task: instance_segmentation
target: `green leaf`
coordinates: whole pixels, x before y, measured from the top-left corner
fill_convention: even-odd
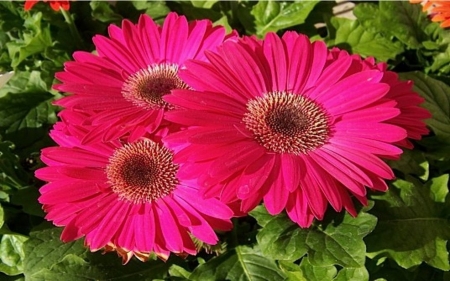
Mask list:
[[[31,180],[29,175],[23,168],[20,163],[19,158],[11,151],[14,147],[11,142],[6,142],[0,141],[0,190],[7,191],[16,189],[20,189],[28,185],[29,181]]]
[[[301,262],[300,267],[300,268],[302,272],[305,277],[305,280],[311,281],[332,280],[336,275],[337,271],[336,267],[332,265],[322,266],[316,266],[310,263],[309,259],[308,257],[304,257]]]
[[[304,23],[305,20],[314,7],[319,1],[296,1],[292,2],[282,1],[276,1],[271,0],[267,1],[260,1],[255,5],[253,7],[251,13],[254,16],[256,25],[256,34],[262,38],[267,33],[271,31],[273,32]]]
[[[450,237],[450,223],[447,218],[450,202],[442,203],[443,199],[448,194],[448,181],[449,175],[445,174],[437,178],[433,178],[424,185],[418,180],[410,176],[406,176],[406,180],[396,180],[388,192],[382,195],[372,196],[375,201],[375,207],[370,211],[378,217],[378,223],[373,233],[366,237],[368,249],[368,256],[372,258],[379,255],[393,258],[401,267],[410,268],[424,262],[434,267],[444,270],[450,270],[449,258],[447,250],[447,241]]]
[[[190,1],[194,7],[208,9],[212,8],[213,5],[219,1],[217,0],[206,0],[202,1],[198,0],[192,0]]]
[[[289,261],[278,261],[278,264],[280,268],[286,276],[286,280],[284,281],[308,281],[304,275],[302,271],[298,265]],[[312,281],[314,280],[310,279],[308,280]]]
[[[171,277],[171,279],[178,278],[175,280],[189,280],[189,277],[191,273],[184,268],[176,264],[173,264],[169,269],[169,274]]]
[[[122,281],[131,280],[139,281],[144,280],[152,280],[165,277],[170,265],[170,260],[165,263],[159,260],[154,260],[144,263],[133,259],[126,265],[121,265],[121,261],[114,252],[103,255],[99,253],[90,253],[81,240],[70,243],[63,243],[59,239],[62,230],[54,228],[49,229],[37,230],[30,233],[30,238],[25,244],[25,250],[24,273],[27,281],[48,280],[80,281],[91,280],[118,280]]]
[[[166,5],[165,1],[145,1],[133,0],[132,3],[137,10],[144,10],[145,14],[149,15],[150,16],[156,21],[160,23],[159,21],[163,19],[170,11],[170,10]]]
[[[417,150],[404,150],[399,160],[389,161],[390,167],[399,171],[406,175],[415,175],[423,180],[427,180],[429,175],[429,166],[430,166],[423,153]]]
[[[401,73],[400,76],[403,79],[414,80],[414,90],[418,92],[426,101],[421,105],[432,113],[432,118],[425,121],[427,124],[433,131],[439,139],[447,143],[450,143],[450,87],[444,83],[428,76],[420,72],[410,72],[406,73]]]
[[[22,211],[28,214],[41,217],[44,217],[45,214],[42,209],[42,205],[38,203],[38,198],[40,194],[38,190],[35,186],[31,186],[26,188],[19,190],[11,194],[11,203],[15,205],[19,205],[22,207]]]
[[[189,280],[195,281],[222,280],[239,280],[243,281],[272,280],[284,280],[284,274],[279,270],[274,261],[262,255],[260,251],[257,247],[252,248],[245,246],[239,246],[198,266],[189,277]]]
[[[426,14],[422,12],[420,5],[412,5],[407,1],[380,1],[378,8],[376,5],[367,3],[358,4],[354,9],[354,14],[363,25],[366,28],[376,33],[384,33],[391,36],[394,36],[410,48],[417,49],[422,47],[421,41],[427,41],[428,37],[424,31],[429,23]]]
[[[5,221],[3,220],[5,220],[3,207],[0,205],[0,229],[2,228]]]
[[[369,279],[369,274],[367,270],[363,265],[362,267],[354,268],[349,268],[349,267],[341,269],[338,274],[333,280],[334,281],[368,281]]]
[[[116,13],[112,10],[110,5],[108,2],[102,1],[90,1],[90,3],[89,4],[92,10],[91,15],[92,13],[92,17],[102,22],[109,23],[118,23],[122,20],[122,16],[121,15]]]
[[[44,125],[49,125],[55,123],[57,119],[56,114],[56,107],[50,103],[57,97],[44,90],[47,85],[40,77],[40,72],[34,71],[30,73],[20,73],[23,75],[17,75],[10,81],[9,85],[0,91],[0,94],[5,93],[2,91],[7,91],[5,95],[0,98],[0,130],[5,138],[14,142],[19,149],[29,145],[42,138],[48,132]],[[20,81],[25,82],[20,86]],[[28,76],[29,80],[25,81]]]
[[[372,56],[381,61],[386,61],[389,59],[394,59],[396,56],[404,51],[403,46],[400,42],[391,40],[378,33],[367,30],[357,21],[344,18],[333,17],[330,21],[333,26],[336,30],[335,38],[327,43],[335,45],[343,49],[346,49],[351,52],[359,54],[365,57]]]
[[[53,44],[51,36],[50,29],[48,26],[41,26],[42,14],[40,12],[33,15],[25,21],[24,26],[28,29],[24,31],[22,40],[13,41],[6,43],[10,57],[12,58],[11,67],[15,68],[24,60],[31,55],[39,53],[44,51],[48,47],[52,46]]]
[[[263,227],[265,226],[271,221],[276,219],[276,217],[268,213],[265,207],[261,205],[258,205],[257,207],[253,209],[250,213],[250,215],[256,219],[258,224]]]
[[[264,254],[269,257],[279,260],[296,260],[307,254],[311,263],[316,266],[327,266],[336,264],[345,267],[360,267],[364,265],[366,249],[363,239],[366,235],[372,231],[376,223],[376,218],[369,214],[362,212],[355,218],[346,213],[341,221],[335,217],[336,221],[326,222],[311,227],[307,229],[303,229],[293,222],[284,214],[279,215],[267,223],[260,231],[257,236],[257,240]]]
[[[8,275],[17,275],[23,273],[23,261],[25,256],[23,248],[24,242],[27,241],[28,237],[17,234],[4,234],[1,239],[0,246],[0,271]]]
[[[422,42],[425,48],[429,50],[433,47],[431,54],[424,54],[429,56],[431,55],[433,60],[431,65],[429,69],[434,72],[440,72],[446,74],[450,72],[450,31],[446,29],[441,28],[438,23],[430,23],[430,24],[426,31],[431,38],[432,42]]]

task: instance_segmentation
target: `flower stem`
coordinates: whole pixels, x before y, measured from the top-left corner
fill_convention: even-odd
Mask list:
[[[71,35],[76,39],[76,47],[80,49],[83,49],[83,41],[74,22],[72,17],[70,13],[62,8],[61,6],[60,9],[60,10],[67,24],[68,24]]]

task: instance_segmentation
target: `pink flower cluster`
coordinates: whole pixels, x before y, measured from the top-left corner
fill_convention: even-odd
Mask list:
[[[364,59],[335,48],[330,50],[320,41],[311,43],[305,35],[287,31],[282,37],[270,32],[263,40],[231,33],[227,35],[224,28],[205,20],[188,22],[185,17],[170,13],[161,27],[144,14],[136,25],[125,19],[121,27],[109,26],[109,37],[95,36],[96,54],[77,51],[56,78],[62,82],[54,88],[69,94],[55,103],[63,108],[51,134],[58,146],[43,149],[41,158],[47,166],[38,170],[35,175],[48,183],[40,189],[40,200],[49,220],[64,228],[61,239],[66,242],[85,236],[85,244],[93,251],[100,249],[116,250],[126,262],[134,255],[144,261],[152,252],[164,260],[172,253],[182,256],[196,254],[198,241],[210,244],[218,243],[217,231],[231,230],[231,217],[245,215],[262,202],[272,216],[286,211],[289,217],[301,227],[309,227],[315,218],[321,221],[329,203],[336,211],[346,210],[356,217],[353,199],[367,204],[367,188],[380,191],[387,191],[386,181],[394,178],[393,171],[382,159],[397,159],[405,148],[413,147],[409,139],[417,140],[428,131],[423,121],[431,115],[419,106],[424,100],[412,90],[412,81],[402,81],[382,63],[376,64],[372,58]]]

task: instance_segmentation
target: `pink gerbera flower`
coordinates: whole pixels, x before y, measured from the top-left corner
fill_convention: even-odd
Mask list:
[[[82,127],[68,126],[63,121],[56,124],[50,136],[61,146],[43,149],[41,159],[47,166],[36,171],[36,177],[49,182],[40,189],[41,195],[39,200],[47,214],[46,218],[58,226],[65,226],[61,236],[62,241],[71,241],[85,236],[85,244],[93,251],[103,248],[107,250],[115,250],[122,256],[125,264],[134,255],[142,260],[146,260],[151,252],[165,260],[171,252],[179,255],[196,254],[197,250],[193,240],[195,238],[208,244],[216,244],[218,240],[214,230],[229,230],[232,226],[230,219],[233,213],[225,204],[216,199],[203,199],[197,195],[198,189],[195,182],[182,180],[177,177],[179,165],[173,162],[173,152],[160,142],[160,135],[150,139],[142,137],[133,142],[126,143],[115,141],[82,145],[78,137],[82,137],[89,131]],[[73,120],[77,118],[76,114],[66,110],[62,118]]]
[[[241,201],[241,211],[249,212],[263,199],[270,214],[278,214],[285,208],[291,219],[303,227],[309,227],[314,217],[322,220],[328,201],[336,211],[346,210],[355,217],[356,213],[351,199],[352,195],[366,205],[366,188],[382,191],[388,189],[385,180],[394,178],[392,170],[381,158],[397,158],[403,151],[395,145],[405,140],[409,133],[416,138],[415,132],[426,133],[422,119],[426,114],[416,106],[420,98],[410,90],[410,84],[394,81],[394,76],[377,66],[360,66],[364,63],[348,55],[333,57],[322,42],[310,43],[307,37],[293,32],[286,32],[282,38],[271,32],[263,41],[246,38],[238,42],[225,42],[217,53],[207,52],[208,62],[190,61],[180,73],[180,77],[196,90],[176,90],[163,99],[177,108],[167,113],[168,120],[187,126],[186,130],[167,136],[163,141],[178,151],[174,161],[190,162],[181,168],[180,175],[184,178],[198,178],[205,197],[219,196],[222,201],[227,203]],[[417,116],[409,110],[407,98],[411,100],[411,107],[418,110]],[[408,111],[408,121],[401,122],[404,111]],[[416,131],[413,123],[421,128]]]
[[[209,20],[196,21],[189,23],[184,16],[180,16],[170,12],[161,28],[148,15],[142,15],[136,25],[127,20],[122,22],[122,29],[112,24],[109,28],[109,38],[99,35],[95,36],[93,40],[96,47],[97,55],[86,52],[75,52],[73,56],[75,61],[65,63],[65,70],[56,74],[56,78],[60,80],[63,84],[55,85],[55,89],[72,94],[57,101],[57,105],[76,110],[86,110],[95,112],[85,123],[92,124],[92,129],[82,143],[98,140],[109,141],[130,133],[130,141],[146,132],[152,133],[161,124],[164,112],[172,106],[162,100],[162,96],[169,94],[172,89],[189,89],[188,85],[178,78],[178,71],[187,59],[205,60],[204,51],[213,49],[227,38],[224,27],[219,26],[213,27]],[[229,37],[235,37],[234,33]]]
[[[364,60],[358,55],[350,55],[345,51],[333,47],[329,54],[326,66],[331,64],[340,58],[351,56],[352,64],[347,70],[343,77],[346,77],[364,70],[377,69],[383,72],[383,77],[380,82],[388,84],[391,87],[385,97],[395,100],[397,104],[396,106],[402,113],[386,122],[400,126],[407,130],[407,138],[395,144],[407,148],[413,148],[413,145],[409,139],[420,140],[422,136],[428,134],[429,131],[426,127],[424,120],[430,118],[431,114],[425,109],[418,106],[425,101],[415,92],[412,91],[413,81],[402,81],[398,79],[397,73],[387,70],[387,64],[383,62],[376,64],[374,59],[370,57]]]

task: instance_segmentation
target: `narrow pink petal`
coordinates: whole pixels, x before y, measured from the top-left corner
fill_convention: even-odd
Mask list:
[[[256,159],[245,169],[240,177],[238,184],[237,193],[237,197],[242,200],[254,196],[254,192],[259,192],[271,173],[272,169],[274,168],[275,158],[277,158],[272,155],[268,154],[263,154],[260,158]]]
[[[264,54],[270,66],[272,72],[272,76],[273,90],[283,91],[287,90],[287,78],[288,64],[286,55],[286,51],[284,43],[275,33],[271,32],[266,35],[263,45]]]
[[[220,114],[219,112],[197,111],[189,111],[189,114],[186,114],[186,112],[181,110],[173,110],[175,111],[170,111],[165,114],[165,118],[170,121],[180,124],[190,126],[216,126],[220,125],[225,126],[232,126],[236,123],[240,123],[242,121],[234,116]]]
[[[41,195],[39,198],[39,202],[43,204],[56,204],[60,202],[71,202],[84,199],[95,195],[100,192],[99,186],[94,183],[82,181],[69,180],[61,182],[61,181],[49,183],[45,185],[40,189]]]
[[[134,61],[136,62],[136,66],[141,69],[147,68],[149,64],[144,56],[145,56],[145,51],[146,47],[143,43],[139,35],[138,28],[128,20],[124,20],[122,23],[123,33],[126,44],[122,43],[125,46],[127,46]]]
[[[112,40],[100,35],[96,35],[92,39],[97,48],[98,55],[102,57],[106,57],[119,66],[119,65],[126,71],[128,75],[130,75],[136,72],[140,69],[139,67],[139,63],[135,61],[133,56],[131,55],[129,50],[124,46],[117,41]]]
[[[274,166],[272,170],[272,176],[268,178],[271,183],[270,188],[264,196],[264,203],[268,211],[272,215],[276,215],[280,213],[286,206],[287,201],[289,196],[289,192],[284,183],[283,177],[283,173],[280,166],[281,159],[277,159]]]
[[[291,91],[295,93],[302,93],[304,89],[305,85],[308,80],[311,68],[315,68],[317,66],[311,64],[314,58],[312,46],[307,36],[299,34],[295,32],[287,32],[283,35],[283,39],[287,48],[287,53],[289,58],[288,63],[288,69],[287,90]]]
[[[381,177],[388,179],[393,179],[394,175],[391,169],[385,162],[381,160],[377,157],[366,153],[344,147],[332,146],[328,146],[330,150],[334,151],[336,153],[342,157],[347,159]]]
[[[242,148],[234,151],[230,151],[225,155],[219,158],[211,164],[210,170],[207,173],[213,177],[217,177],[221,178],[224,176],[232,174],[240,169],[244,169],[249,163],[249,159],[256,159],[262,156],[265,152],[264,148],[254,143],[250,142],[242,142]]]
[[[245,97],[249,99],[267,92],[269,90],[266,86],[265,80],[261,74],[260,66],[256,62],[258,58],[251,52],[250,52],[241,45],[230,42],[229,44],[223,44],[223,50],[224,58],[230,68],[234,71],[235,75],[239,78],[236,82],[236,84],[243,82],[240,91]]]
[[[182,16],[177,17],[175,13],[170,13],[166,18],[164,24],[162,28],[161,37],[161,58],[164,58],[167,62],[180,63],[180,54],[182,54],[184,48],[185,48],[188,35],[188,24],[186,18]]]
[[[207,29],[211,28],[211,24],[206,20],[195,21],[190,23],[191,27],[189,34],[183,49],[181,53],[180,52],[179,62],[183,62],[188,59],[194,58],[198,52],[200,47],[203,42],[203,39],[207,30]]]
[[[316,85],[318,85],[317,81],[323,72],[327,57],[328,52],[327,47],[323,41],[316,41],[312,43],[313,53],[311,66],[309,74],[308,79],[304,87],[304,89],[308,89]]]
[[[62,232],[60,237],[61,241],[66,242],[66,243],[80,238],[86,234],[82,233],[78,227],[74,225],[74,220],[72,220],[65,226]]]
[[[106,180],[105,174],[103,169],[95,169],[84,167],[57,166],[53,166],[49,167],[45,167],[40,169],[35,172],[35,176],[41,180],[50,181],[54,181],[63,179],[67,180],[68,179],[79,179],[87,181],[99,181]]]
[[[180,234],[181,228],[175,220],[173,214],[169,208],[162,199],[157,202],[157,213],[156,215],[160,224],[161,230],[164,236],[165,246],[169,251],[176,252],[183,252],[183,241]]]
[[[135,211],[138,206],[134,205],[132,205],[128,213],[127,214],[123,214],[126,218],[120,232],[116,235],[118,236],[115,242],[118,246],[131,250],[135,250],[136,248],[135,233],[136,229],[135,228],[134,221]],[[141,247],[143,248],[138,248],[143,251],[144,251],[145,247]]]
[[[354,174],[360,178],[368,177],[363,173],[359,174],[354,172],[335,158],[329,154],[319,151],[314,152],[316,153],[311,153],[310,157],[321,167],[346,187],[351,190],[356,194],[358,194],[362,196],[366,196],[366,191],[363,185],[352,177]],[[349,175],[350,171],[352,173]]]
[[[287,204],[286,210],[289,217],[292,220],[302,227],[305,228],[309,227],[312,223],[314,217],[311,212],[308,203],[308,199],[305,194],[301,189],[297,189],[289,198]]]
[[[49,159],[60,163],[60,165],[68,164],[69,165],[80,166],[103,168],[108,164],[108,158],[106,158],[102,155],[81,149],[75,148],[54,147],[50,147],[42,150],[42,155]]]
[[[338,182],[327,173],[323,171],[321,167],[319,167],[314,161],[310,161],[305,164],[309,167],[308,170],[311,176],[311,180],[314,180],[325,196],[328,201],[335,210],[339,212],[342,208],[342,203],[340,193],[339,194]]]
[[[84,208],[86,209],[81,210],[75,221],[77,226],[81,229],[82,233],[87,234],[95,230],[98,226],[101,221],[115,204],[118,199],[116,194],[111,193],[106,195],[99,196],[99,200],[89,208]]]
[[[109,242],[110,242],[122,226],[122,224],[126,217],[127,212],[130,207],[129,204],[125,203],[122,201],[118,200],[112,207],[106,215],[99,224],[97,228],[96,236],[92,239],[91,244],[91,248],[95,249],[99,249],[105,246]]]
[[[400,155],[403,151],[399,148],[391,144],[374,140],[369,139],[352,137],[353,138],[334,137],[329,139],[330,144],[334,144],[352,149],[356,149],[364,152],[381,155]]]
[[[330,88],[341,79],[350,66],[353,61],[349,58],[342,58],[335,61],[324,70],[323,71],[320,76],[316,81],[314,85],[315,87],[314,91],[309,96],[310,98],[315,100],[319,94],[323,93]],[[319,46],[321,45],[316,45]]]
[[[156,241],[156,237],[159,230],[160,232],[161,226],[157,223],[159,222],[157,218],[158,216],[154,204],[143,204],[139,209],[138,213],[134,217],[134,224],[133,224],[135,235],[135,241],[137,250],[144,251],[153,251],[155,247]]]
[[[406,130],[400,127],[393,125],[381,123],[372,123],[344,122],[340,122],[335,124],[335,135],[339,137],[344,137],[351,138],[355,137],[360,138],[365,138],[379,141],[388,142],[394,142],[399,141],[407,137],[407,133]]]
[[[335,116],[343,114],[363,107],[375,102],[384,96],[388,92],[389,88],[388,84],[378,84],[366,84],[353,87],[345,89],[340,89],[343,91],[335,91],[335,88],[329,90],[329,94],[335,94],[323,99],[320,97],[321,100],[323,100],[323,104],[327,109],[328,113]]]
[[[281,168],[283,175],[283,180],[286,187],[290,192],[296,190],[299,186],[302,175],[306,172],[306,168],[304,162],[301,157],[294,156],[289,154],[282,154],[281,157]]]
[[[327,206],[327,201],[321,190],[320,186],[318,186],[312,175],[308,172],[302,180],[301,189],[305,194],[308,201],[308,204],[313,214],[317,219],[322,220],[326,210]]]
[[[230,219],[233,214],[231,210],[223,204],[213,198],[203,199],[198,196],[197,192],[193,192],[193,189],[189,190],[186,186],[185,188],[178,188],[173,196],[179,197],[175,200],[180,203],[185,202],[197,210],[197,212],[217,218],[224,219]]]
[[[241,116],[246,113],[246,108],[245,104],[240,103],[234,99],[230,97],[211,92],[206,92],[183,90],[173,90],[170,95],[164,96],[164,100],[175,105],[185,108],[193,109],[198,110],[204,110],[208,109]]]
[[[150,17],[146,15],[142,15],[139,19],[138,27],[139,31],[139,37],[141,38],[143,46],[145,46],[144,51],[144,56],[146,60],[147,65],[151,65],[159,62],[160,54],[160,32],[158,27],[155,23]]]

